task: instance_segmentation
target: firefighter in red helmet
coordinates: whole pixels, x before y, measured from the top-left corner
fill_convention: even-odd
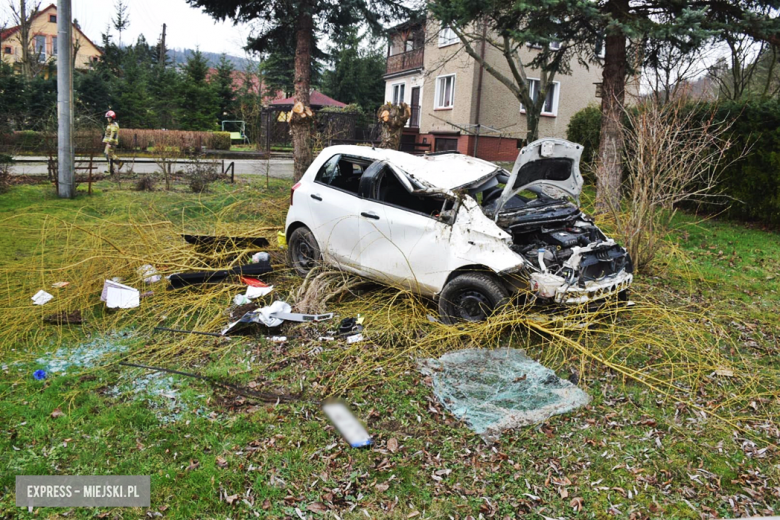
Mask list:
[[[115,112],[113,110],[109,110],[105,115],[108,124],[107,125],[104,137],[102,142],[105,144],[104,154],[108,162],[109,169],[107,173],[114,175],[114,164],[117,164],[117,169],[121,169],[123,165],[122,161],[118,159],[115,151],[118,144],[119,125],[116,121],[117,117]]]

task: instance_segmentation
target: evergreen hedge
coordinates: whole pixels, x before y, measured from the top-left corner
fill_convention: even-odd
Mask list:
[[[734,199],[725,213],[730,217],[763,222],[772,226],[780,226],[780,102],[776,100],[692,104],[689,110],[695,110],[701,119],[713,117],[732,125],[727,136],[733,144],[723,164],[728,165],[720,175],[719,192]],[[567,139],[584,145],[583,162],[591,166],[595,160],[599,144],[601,116],[598,107],[589,106],[573,116],[567,128]],[[749,145],[749,152],[744,158],[736,158]],[[721,211],[720,205],[709,210]]]

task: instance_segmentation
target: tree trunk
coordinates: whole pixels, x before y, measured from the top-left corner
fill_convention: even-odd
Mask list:
[[[530,143],[538,139],[538,134],[539,118],[535,111],[531,109],[532,110],[526,110],[527,131],[526,136],[526,144]]]
[[[380,107],[377,112],[378,121],[381,125],[381,142],[379,147],[389,149],[400,150],[401,137],[404,126],[411,116],[411,109],[408,104],[402,102],[400,105],[395,105],[389,102]]]
[[[623,148],[622,126],[621,121],[624,102],[627,66],[626,35],[621,31],[615,34],[609,34],[606,38],[602,88],[602,117],[598,165],[596,173],[597,178],[596,211],[602,213],[618,207],[620,200],[620,192],[622,172],[621,160]],[[629,3],[625,0],[621,0],[617,9],[624,7],[622,13],[618,12],[616,18],[627,11]]]
[[[301,104],[305,117],[295,116],[289,118],[289,122],[293,140],[294,170],[294,182],[299,181],[313,160],[313,153],[311,136],[313,117],[306,117],[311,114],[310,103],[310,86],[311,80],[313,20],[311,14],[306,11],[307,7],[305,3],[301,8],[305,10],[300,15],[296,24],[296,45],[294,79],[295,97],[296,105]]]
[[[17,37],[21,45],[21,58],[20,63],[22,76],[28,81],[32,79],[32,75],[31,52],[30,47],[31,43],[30,38],[30,29],[31,21],[27,15],[26,0],[20,0],[18,19],[19,29]]]

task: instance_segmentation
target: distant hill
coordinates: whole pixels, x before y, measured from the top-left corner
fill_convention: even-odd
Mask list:
[[[171,60],[173,64],[184,64],[188,58],[194,51],[193,49],[172,48],[168,50],[168,56]],[[249,60],[245,57],[241,56],[226,55],[227,59],[231,62],[236,70],[244,70],[248,62],[255,64],[258,63],[258,60]],[[220,61],[221,55],[220,53],[201,51],[204,57],[208,60],[210,67],[216,67]]]

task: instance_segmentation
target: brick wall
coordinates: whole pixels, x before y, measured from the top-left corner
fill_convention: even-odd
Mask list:
[[[488,136],[480,136],[478,143],[477,157],[492,162],[500,161],[511,162],[515,161],[519,152],[517,145],[518,140],[513,138],[503,138]],[[461,136],[447,135],[438,135],[438,138],[458,138],[457,149],[460,153],[467,155],[474,155],[475,136],[459,135]],[[435,151],[435,142],[437,135],[431,134],[418,134],[416,143],[422,143],[424,137],[430,145],[430,151]]]

